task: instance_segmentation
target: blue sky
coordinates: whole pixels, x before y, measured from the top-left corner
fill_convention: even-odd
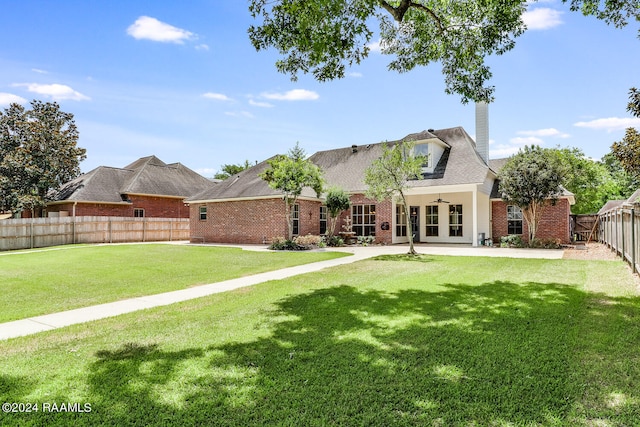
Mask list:
[[[316,151],[402,138],[407,134],[428,129],[461,126],[474,136],[474,105],[462,105],[458,96],[445,94],[439,63],[403,74],[387,70],[388,58],[375,51],[359,66],[350,69],[347,78],[321,84],[302,74],[296,83],[275,70],[276,51],[256,52],[248,40],[247,29],[253,22],[245,1],[193,0],[186,2],[161,1],[35,0],[1,1],[0,36],[0,109],[15,101],[28,106],[29,100],[57,101],[63,110],[74,114],[80,134],[79,145],[87,149],[87,159],[80,165],[85,173],[100,165],[122,167],[140,157],[154,154],[168,163],[179,162],[209,177],[224,164],[261,161],[299,144],[310,154]],[[574,12],[558,1],[531,3],[526,19],[529,29],[508,54],[489,58],[497,99],[490,107],[490,158],[500,158],[514,153],[525,144],[581,148],[590,157],[601,158],[615,141],[623,139],[625,127],[640,127],[640,120],[625,112],[630,87],[640,87],[640,44],[637,21],[620,30]]]

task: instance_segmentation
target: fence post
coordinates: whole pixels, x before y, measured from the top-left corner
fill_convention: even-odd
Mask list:
[[[625,245],[625,227],[624,214],[624,210],[621,210],[621,240],[622,252],[622,256],[623,262],[625,259],[626,250]]]
[[[631,210],[631,255],[632,269],[633,273],[637,273],[636,264],[636,247],[635,238],[636,240],[635,233],[635,211],[633,207]]]
[[[34,224],[33,211],[32,214],[30,224],[30,248],[33,249],[34,247]]]
[[[619,247],[620,243],[620,239],[618,237],[618,213],[621,211],[618,209],[616,209],[616,255],[617,257],[620,252],[620,248]]]

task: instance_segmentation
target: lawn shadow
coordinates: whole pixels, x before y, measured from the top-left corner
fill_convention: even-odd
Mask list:
[[[342,286],[316,290],[283,298],[257,327],[270,333],[252,341],[170,350],[152,344],[128,343],[117,349],[98,351],[88,379],[94,410],[89,417],[77,418],[77,425],[375,425],[585,425],[594,420],[604,420],[606,425],[622,425],[640,410],[640,394],[635,387],[640,377],[637,366],[640,310],[638,298],[613,298],[586,293],[565,285],[531,283],[523,284],[496,281],[479,286],[447,284],[444,291],[430,292],[412,289],[393,292]],[[601,371],[616,366],[625,371],[610,379]],[[617,330],[627,333],[624,339],[615,338]],[[630,363],[620,364],[623,357]]]

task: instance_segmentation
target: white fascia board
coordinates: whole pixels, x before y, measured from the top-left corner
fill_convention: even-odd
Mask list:
[[[185,204],[192,204],[215,203],[231,202],[242,201],[263,200],[274,199],[282,199],[285,197],[282,195],[272,195],[268,196],[260,196],[248,197],[232,198],[218,199],[198,200],[194,200],[186,201]],[[321,202],[325,200],[321,198],[317,198],[302,196],[298,196],[297,200],[313,201],[317,201]]]
[[[448,185],[425,187],[411,187],[405,191],[405,195],[409,196],[414,195],[434,194],[449,193],[473,192],[478,190],[478,184],[459,184],[457,185]]]
[[[122,202],[95,201],[80,201],[69,199],[71,200],[55,201],[47,202],[45,206],[49,206],[65,204],[96,204],[117,205],[131,205],[131,203],[122,201]]]
[[[122,193],[122,194],[138,196],[153,197],[169,198],[176,199],[184,199],[188,197],[186,196],[176,196],[170,195],[152,194],[140,193],[136,193],[124,192],[126,193]]]

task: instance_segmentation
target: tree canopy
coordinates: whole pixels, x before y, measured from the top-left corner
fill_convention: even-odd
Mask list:
[[[640,133],[634,128],[627,128],[624,137],[621,141],[614,142],[611,148],[614,155],[620,162],[627,173],[637,178],[640,178]]]
[[[383,144],[383,152],[381,157],[377,159],[366,169],[364,183],[368,186],[365,196],[381,201],[396,197],[403,207],[405,212],[409,212],[409,207],[405,195],[409,181],[421,177],[422,167],[428,161],[423,155],[414,155],[415,143],[408,141],[390,146]],[[413,235],[409,240],[410,245],[409,252],[410,256],[416,254],[413,243]]]
[[[329,216],[330,224],[329,229],[327,234],[330,236],[334,235],[337,220],[340,213],[348,209],[351,205],[349,196],[342,188],[334,187],[329,188],[325,199],[325,203]]]
[[[633,115],[640,118],[640,91],[635,88],[631,88],[629,92],[629,102],[627,106],[627,110]]]
[[[221,168],[221,170],[214,175],[214,178],[223,180],[229,177],[237,174],[247,169],[251,166],[248,160],[245,160],[244,164],[224,164]]]
[[[287,223],[289,236],[287,237],[290,241],[293,237],[293,219],[292,210],[304,188],[311,188],[319,198],[323,190],[324,182],[321,169],[307,159],[305,151],[297,143],[295,147],[290,150],[287,155],[279,155],[267,161],[270,167],[259,176],[268,183],[270,187],[283,193],[285,205],[285,216]]]
[[[76,146],[79,134],[72,114],[61,111],[58,104],[33,100],[31,104],[31,111],[18,104],[12,104],[0,114],[0,210],[8,210],[15,213],[24,210],[35,210],[45,205],[49,191],[80,175],[79,163],[86,158],[86,150]]]
[[[529,232],[529,242],[535,240],[539,222],[546,204],[550,202],[555,202],[562,193],[562,185],[566,172],[566,168],[555,153],[550,149],[545,149],[538,146],[526,146],[508,160],[499,172],[499,190],[502,194],[503,200],[521,208],[524,218],[527,223]]]
[[[578,148],[556,148],[551,150],[557,155],[559,160],[563,165],[566,172],[565,178],[563,186],[575,195],[576,202],[571,209],[572,213],[577,214],[583,214],[596,213],[610,199],[616,197],[619,192],[619,184],[616,183],[609,170],[603,163],[595,161],[589,158]]]
[[[613,154],[618,160],[626,172],[637,179],[640,179],[640,133],[634,128],[626,128],[625,137],[620,141],[614,142],[611,148]],[[640,117],[640,92],[635,88],[631,88],[629,94],[629,102],[627,106],[627,110],[636,117]]]
[[[447,93],[461,95],[463,104],[469,101],[492,101],[494,88],[488,84],[492,74],[485,62],[487,56],[504,54],[515,46],[515,39],[527,29],[522,18],[528,0],[275,0],[250,0],[249,10],[254,18],[261,20],[260,24],[249,27],[249,37],[255,48],[261,50],[274,47],[282,57],[276,63],[276,68],[296,80],[298,73],[312,73],[317,80],[326,81],[344,77],[346,68],[359,63],[368,56],[373,38],[379,35],[381,52],[392,56],[388,69],[404,72],[436,62],[441,64]],[[572,10],[596,17],[618,27],[626,25],[630,19],[640,20],[640,11],[637,0],[614,1],[604,0],[563,0]]]
[[[622,165],[612,152],[605,155],[602,159],[602,164],[608,171],[614,182],[614,188],[612,193],[607,200],[621,200],[626,199],[632,195],[640,186],[640,176],[635,177],[626,172]]]

